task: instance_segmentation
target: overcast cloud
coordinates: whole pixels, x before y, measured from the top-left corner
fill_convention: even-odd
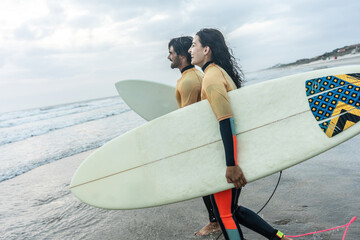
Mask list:
[[[319,0],[267,1],[263,0],[217,1],[213,0],[201,1],[135,1],[73,0],[58,1],[50,0],[1,0],[0,8],[0,112],[8,111],[116,95],[114,83],[124,79],[142,79],[162,82],[174,85],[179,77],[179,71],[171,69],[167,56],[168,52],[167,43],[171,38],[183,35],[193,35],[202,28],[207,27],[217,28],[223,32],[229,45],[240,62],[245,73],[302,58],[312,57],[342,46],[360,43],[359,16],[360,1],[356,0],[341,1],[327,0]]]

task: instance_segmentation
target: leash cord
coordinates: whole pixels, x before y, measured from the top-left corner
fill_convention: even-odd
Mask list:
[[[347,231],[350,226],[357,218],[355,215],[350,221],[350,222],[344,225],[328,229],[314,232],[298,235],[293,235],[295,236],[289,235],[285,235],[286,237],[293,238],[298,238],[303,236],[312,235],[324,232],[331,231],[342,228],[346,227],[345,231],[344,232],[342,240],[346,240],[345,239],[347,232]],[[280,171],[280,173],[278,181],[273,192],[267,201],[264,205],[257,213],[258,214],[263,210],[270,201],[275,193],[280,182],[282,174],[282,171]],[[218,240],[222,234],[221,232],[216,239],[217,240]]]
[[[276,185],[273,192],[267,201],[263,206],[257,213],[258,214],[263,210],[270,201],[275,193],[280,182],[282,174],[282,171],[280,171],[280,174]],[[221,232],[218,237],[215,239],[218,240],[219,238],[222,234]]]
[[[346,227],[345,231],[344,232],[342,240],[345,240],[345,238],[347,231],[349,227],[357,218],[355,215],[350,221],[350,222],[344,225],[328,229],[314,232],[304,234],[300,235],[293,236],[289,235],[285,235],[287,236],[285,237],[296,238],[309,235],[313,235],[319,233],[335,230],[337,229]]]
[[[275,187],[273,192],[267,201],[264,205],[257,213],[258,214],[265,208],[272,198],[276,191],[281,179],[282,173],[282,171],[280,171],[280,173],[278,181]]]

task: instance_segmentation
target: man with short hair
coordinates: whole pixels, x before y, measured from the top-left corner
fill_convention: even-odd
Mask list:
[[[197,102],[201,100],[201,86],[203,77],[203,73],[192,65],[191,64],[191,57],[188,51],[191,46],[193,38],[188,36],[183,36],[185,37],[180,37],[171,39],[168,45],[169,53],[168,58],[171,62],[171,68],[173,69],[178,68],[181,73],[181,78],[177,82],[175,95],[179,108],[182,108]],[[204,227],[199,231],[194,234],[199,236],[207,235],[213,232],[220,231],[220,227],[213,212],[210,196],[204,196],[203,199],[209,214],[209,218],[210,222]]]

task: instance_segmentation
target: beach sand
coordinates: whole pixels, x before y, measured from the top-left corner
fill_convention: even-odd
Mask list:
[[[0,183],[0,239],[216,239],[219,234],[205,237],[192,236],[194,232],[204,226],[208,221],[205,208],[200,198],[175,204],[152,208],[136,210],[121,211],[97,209],[82,203],[71,194],[69,186],[72,176],[79,164],[93,151],[89,151],[42,166],[13,179]],[[360,169],[358,149],[360,145],[360,135],[331,150],[307,161],[284,171],[279,187],[270,203],[260,214],[269,223],[289,235],[296,235],[331,228],[348,223],[353,216],[360,216]],[[240,197],[239,203],[255,211],[259,210],[271,194],[277,182],[278,174],[276,174],[247,185],[244,189]],[[331,232],[318,234],[314,236],[304,237],[299,239],[316,239],[337,240],[341,239],[345,228]],[[355,240],[360,238],[360,220],[356,220],[349,228],[346,239]],[[266,239],[261,236],[243,227],[244,237],[249,240]]]

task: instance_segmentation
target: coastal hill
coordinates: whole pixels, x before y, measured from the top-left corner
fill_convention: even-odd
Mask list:
[[[291,66],[300,65],[310,63],[315,61],[324,60],[337,59],[337,57],[353,54],[357,54],[360,53],[360,44],[356,44],[349,46],[345,46],[341,48],[334,49],[333,51],[324,53],[324,54],[311,58],[300,59],[296,61],[291,63],[281,64],[277,64],[270,68],[279,68]]]

